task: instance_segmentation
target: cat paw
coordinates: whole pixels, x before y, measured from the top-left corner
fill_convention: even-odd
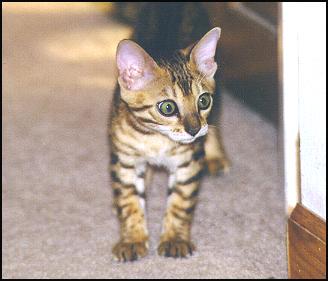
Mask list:
[[[135,261],[147,255],[148,251],[147,243],[145,242],[118,242],[113,248],[112,253],[113,251],[114,258],[115,260],[120,262]]]
[[[160,256],[169,257],[180,258],[184,258],[190,255],[192,255],[195,250],[195,247],[193,243],[189,241],[178,239],[174,239],[170,240],[161,242],[159,246],[158,247],[158,253]]]
[[[226,174],[230,171],[231,165],[230,161],[227,158],[223,157],[221,158],[219,158],[207,159],[206,162],[208,172],[212,175],[219,175]]]

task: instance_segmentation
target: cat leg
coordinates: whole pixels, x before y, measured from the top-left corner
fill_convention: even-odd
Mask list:
[[[139,169],[132,165],[121,162],[116,154],[112,153],[111,175],[114,200],[114,206],[120,222],[120,241],[113,247],[112,251],[116,260],[121,261],[133,261],[145,256],[148,252],[148,234],[145,217],[145,202],[144,179],[145,172],[141,169]]]
[[[195,250],[195,246],[191,241],[190,233],[194,210],[196,205],[199,188],[199,183],[203,169],[203,163],[202,159],[192,160],[199,157],[199,155],[204,155],[203,148],[201,153],[198,151],[194,152],[195,158],[194,155],[189,162],[184,162],[181,166],[177,168],[176,172],[170,175],[169,184],[168,200],[166,213],[164,218],[162,234],[160,239],[160,243],[158,249],[158,254],[167,257],[185,257],[192,254]]]
[[[210,174],[214,175],[218,173],[222,173],[225,174],[229,172],[231,165],[230,161],[228,159],[224,150],[222,140],[218,129],[214,127],[209,127],[208,133],[206,137],[204,146],[205,150],[205,155],[206,165],[208,170]]]

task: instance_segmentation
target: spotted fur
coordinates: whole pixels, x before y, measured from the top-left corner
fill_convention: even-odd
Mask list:
[[[208,33],[193,47],[176,51],[168,58],[153,58],[135,43],[129,40],[122,41],[118,48],[119,86],[116,90],[113,101],[110,125],[111,160],[111,179],[113,191],[114,205],[120,224],[120,239],[113,249],[114,257],[120,261],[131,261],[145,256],[148,251],[148,232],[146,222],[145,204],[147,180],[152,166],[162,166],[168,170],[169,174],[167,209],[165,214],[158,252],[161,256],[172,257],[185,257],[192,254],[195,249],[190,236],[191,225],[199,191],[199,184],[208,163],[213,163],[208,167],[213,173],[216,168],[226,169],[229,165],[224,155],[222,147],[212,127],[208,127],[207,121],[213,102],[207,110],[200,110],[198,106],[198,99],[204,93],[209,93],[212,100],[215,93],[215,83],[213,70],[216,66],[213,53],[213,61],[208,59],[202,66],[202,61],[198,59],[197,48],[203,48],[202,44],[206,46],[209,36],[214,36],[220,30],[214,29]],[[175,116],[166,117],[159,112],[158,103],[167,99],[175,101],[179,111]],[[135,51],[137,64],[131,66],[126,60],[126,56],[132,56]]]

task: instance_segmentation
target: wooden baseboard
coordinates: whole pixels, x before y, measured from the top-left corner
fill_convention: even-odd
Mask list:
[[[326,279],[326,222],[298,203],[288,221],[288,236],[287,240],[288,260],[288,274],[291,279]]]

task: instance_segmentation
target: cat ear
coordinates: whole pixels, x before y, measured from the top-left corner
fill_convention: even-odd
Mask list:
[[[157,64],[138,44],[130,40],[122,40],[119,44],[117,48],[116,57],[116,61],[119,72],[119,81],[120,85],[129,90],[140,90],[146,86],[150,82],[156,78],[156,71],[158,68]]]
[[[202,37],[196,44],[193,48],[190,54],[190,59],[195,65],[198,71],[199,71],[208,77],[213,77],[217,69],[217,64],[215,61],[215,54],[218,41],[220,37],[221,31],[220,27],[216,27],[211,30]]]

